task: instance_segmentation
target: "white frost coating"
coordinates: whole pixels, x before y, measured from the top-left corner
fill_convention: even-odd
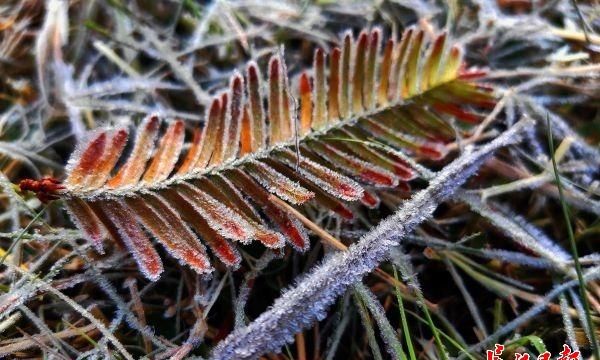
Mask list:
[[[402,348],[402,346],[398,339],[398,335],[391,325],[386,315],[386,312],[381,304],[371,291],[362,283],[358,283],[353,286],[354,291],[359,294],[361,299],[369,310],[378,326],[380,330],[381,336],[384,341],[386,348],[392,359],[402,359],[404,354]]]
[[[390,135],[399,139],[404,142],[420,145],[427,145],[431,147],[435,147],[443,157],[448,151],[446,147],[439,143],[433,142],[429,142],[417,137],[401,132],[389,127],[382,123],[377,121],[372,118],[367,118],[368,121],[372,123],[377,127],[382,129],[382,132],[390,136]],[[385,139],[385,136],[375,136]]]
[[[409,285],[414,291],[422,292],[421,286],[415,269],[409,255],[405,252],[401,245],[391,248],[388,254],[390,261],[397,267],[399,271],[403,281]]]
[[[96,129],[86,133],[86,134],[77,144],[69,159],[65,168],[65,172],[68,178],[72,172],[78,165],[80,161],[83,154],[88,147],[91,142],[98,138],[102,134],[107,132],[107,129]],[[109,133],[107,133],[107,145],[110,138]],[[67,183],[65,183],[66,186],[71,186]]]
[[[537,102],[530,98],[526,98],[522,101],[538,116],[540,120],[548,117],[552,123],[551,128],[554,137],[561,139],[568,137],[574,138],[575,140],[571,145],[570,151],[574,152],[594,164],[600,164],[600,150],[596,147],[591,146],[576,132],[572,130],[562,118],[544,106],[538,104]],[[543,126],[547,126],[545,121],[541,121]]]
[[[579,351],[579,347],[576,338],[575,331],[572,319],[569,310],[569,305],[567,301],[564,293],[559,295],[559,301],[561,313],[563,320],[563,322],[569,343],[573,349],[574,352]]]
[[[97,180],[90,184],[90,178],[93,178],[93,176],[98,176],[98,174],[90,174],[86,177],[82,183],[86,189],[95,189],[105,184],[111,176],[111,172],[114,167],[118,161],[122,154],[122,153],[116,156],[113,161],[109,166],[110,170],[105,173],[102,178]],[[127,128],[115,128],[107,131],[107,147],[102,157],[102,162],[106,161],[111,154],[115,149],[112,148],[113,144],[113,140],[116,135],[121,131],[127,131],[127,136],[125,140],[125,144],[128,140],[129,136],[129,132]]]
[[[300,165],[297,170],[303,177],[312,182],[330,194],[341,199],[348,201],[354,201],[360,199],[362,196],[364,191],[361,185],[349,178],[317,163],[305,157],[300,156]],[[331,185],[330,181],[323,181],[323,179],[334,179],[334,181],[346,184],[357,194],[355,197],[346,195]],[[296,164],[286,159],[277,158],[278,160],[283,162],[293,169],[296,169]],[[287,149],[283,151],[293,158],[297,158],[296,154]],[[314,175],[315,170],[319,175]]]
[[[348,115],[345,118],[352,117],[351,95],[353,90],[353,83],[351,80],[353,76],[354,72],[354,48],[355,40],[353,34],[351,30],[346,30],[340,38],[342,39],[342,47],[346,44],[345,38],[347,37],[350,39],[349,44],[349,54],[348,75],[347,73],[348,78],[344,78],[344,48],[342,48],[342,52],[340,58],[340,107],[342,104],[341,100],[343,92],[344,96],[347,100],[346,107],[347,105],[347,114],[341,114],[340,112],[340,120],[344,115]]]
[[[275,257],[275,253],[271,251],[267,251],[255,262],[253,269],[245,274],[243,282],[239,285],[239,291],[234,303],[235,323],[234,328],[239,328],[245,325],[245,319],[246,317],[244,308],[245,308],[250,292],[250,287],[249,283],[255,279],[270,263]]]
[[[290,115],[288,119],[284,119],[284,121],[288,120],[288,124],[284,124],[284,127],[287,127],[291,130],[288,138],[282,140],[289,140],[294,137],[295,132],[296,120],[295,122],[296,117],[291,113],[295,110],[294,108],[294,104],[292,96],[290,89],[290,84],[288,72],[287,67],[285,60],[285,49],[282,44],[279,49],[280,65],[282,80],[282,92],[281,90],[282,111],[283,111],[284,103],[287,102],[287,105],[290,112]],[[281,115],[285,115],[283,112]]]
[[[345,251],[336,253],[329,257],[320,265],[315,268],[294,287],[286,291],[274,304],[271,309],[263,313],[250,325],[233,331],[228,337],[216,346],[212,353],[212,359],[253,359],[265,353],[279,351],[284,344],[293,340],[293,335],[303,329],[312,325],[315,320],[323,319],[329,306],[351,285],[358,281],[386,258],[390,248],[397,245],[402,238],[407,235],[420,223],[430,217],[439,204],[446,199],[472,175],[495,150],[519,142],[522,131],[534,123],[526,120],[518,123],[491,142],[468,154],[463,155],[440,171],[427,188],[417,193],[394,214],[382,222]]]
[[[218,176],[219,180],[222,181],[230,188],[225,190],[228,191],[233,191],[238,198],[246,204],[247,208],[251,210],[253,215],[255,215],[255,217],[259,219],[261,218],[259,214],[256,210],[254,206],[252,206],[250,202],[248,202],[244,196],[239,190],[231,181],[221,174],[215,175]]]
[[[402,90],[404,83],[404,79],[406,75],[406,66],[408,57],[407,55],[412,47],[413,45],[415,35],[417,30],[418,30],[416,26],[412,26],[404,30],[402,37],[398,43],[399,46],[403,40],[404,41],[408,30],[412,30],[411,38],[405,48],[402,59],[398,59],[399,54],[397,49],[395,50],[395,54],[393,58],[395,61],[393,62],[392,71],[397,73],[397,75],[394,75],[398,81],[396,84],[389,84],[392,86],[396,86],[396,89],[392,91],[393,96],[391,101],[397,101],[401,99]]]
[[[378,187],[391,188],[396,187],[399,183],[399,178],[393,173],[381,167],[368,162],[364,161],[359,158],[342,151],[332,146],[327,144],[321,143],[321,145],[338,156],[342,158],[352,162],[365,169],[375,169],[376,172],[386,176],[392,179],[392,183],[383,185],[378,183],[372,182],[371,183],[374,187]],[[344,171],[350,171],[347,166],[342,166],[338,165],[339,161],[334,158],[326,153],[318,153],[318,155],[322,157],[340,169]],[[357,174],[359,176],[361,175]]]
[[[578,315],[579,321],[582,326],[588,342],[588,344],[594,344],[593,337],[590,332],[591,328],[586,315],[586,311],[581,300],[581,298],[578,293],[574,293],[573,289],[569,289],[569,294],[576,310]]]
[[[153,274],[148,270],[147,265],[142,254],[140,254],[139,247],[136,246],[134,238],[143,239],[150,243],[150,241],[137,222],[133,221],[127,221],[117,213],[115,213],[113,208],[107,204],[103,204],[102,208],[106,214],[115,225],[116,228],[128,249],[134,258],[144,276],[152,281],[159,280],[161,272],[165,271],[158,255],[155,252],[155,257],[159,262],[159,270]],[[128,209],[124,203],[120,203],[121,209]]]
[[[68,2],[63,0],[50,0],[48,5],[47,20],[52,19],[54,24],[56,28],[55,30],[58,34],[60,41],[57,45],[62,46],[68,42],[68,29],[69,25],[68,18]]]
[[[154,89],[181,90],[185,88],[175,83],[162,81],[158,79],[132,78],[125,78],[118,77],[105,81],[101,81],[86,87],[82,84],[75,93],[70,94],[70,99],[75,100],[82,98],[88,97],[92,98],[95,97],[116,95],[126,93],[134,92],[139,90]]]
[[[246,79],[250,79],[249,70],[252,66],[256,71],[258,86],[258,95],[259,104],[255,104],[261,109],[262,118],[258,119],[254,119],[254,111],[251,111],[254,105],[254,100],[258,100],[251,96],[250,93],[249,81],[245,83],[247,84],[246,90],[249,100],[248,104],[249,108],[250,128],[254,130],[259,122],[262,126],[261,127],[262,139],[257,149],[261,150],[265,148],[267,136],[267,128],[265,118],[265,109],[263,103],[264,98],[263,80],[260,68],[256,62],[253,60],[247,63]],[[257,144],[258,140],[254,138],[254,131],[250,131],[251,144]]]
[[[207,256],[206,255],[206,250],[203,244],[197,242],[197,248],[194,248],[185,241],[181,241],[180,236],[168,226],[164,226],[171,224],[160,223],[158,224],[154,224],[163,228],[163,231],[167,232],[169,237],[172,241],[173,245],[176,249],[175,251],[161,241],[158,241],[165,249],[168,253],[179,261],[182,266],[188,266],[199,274],[210,273],[214,270],[213,269]],[[184,254],[187,254],[192,251],[196,257],[203,260],[207,267],[202,268],[195,266],[184,259]],[[143,224],[150,232],[151,227],[146,223],[146,219],[134,211],[134,214],[138,221]],[[162,216],[158,213],[154,207],[150,207],[155,216],[162,218]],[[196,237],[186,225],[183,231],[190,232],[191,237]],[[156,197],[161,203],[166,203],[160,198]]]
[[[310,245],[309,237],[305,227],[304,226],[298,219],[294,217],[289,217],[290,220],[298,231],[303,241],[303,246],[301,247],[294,243],[290,241],[289,237],[284,237],[284,238],[288,243],[292,245],[294,249],[300,252],[303,252],[309,249]]]
[[[372,87],[366,90],[371,92],[370,96],[372,100],[370,106],[367,110],[371,110],[376,108],[379,106],[377,102],[377,93],[379,88],[380,82],[380,64],[382,55],[381,50],[383,39],[383,34],[381,26],[376,26],[372,28],[368,38],[367,56],[365,58],[365,73],[368,77],[369,55],[370,57],[372,35],[376,32],[378,40],[376,44],[374,66],[372,77],[369,81],[372,81]],[[389,74],[384,75],[389,77]],[[365,78],[366,82],[367,80],[366,76]]]
[[[358,136],[351,131],[347,129],[342,129],[341,131],[344,137],[357,141],[362,151],[366,153],[371,157],[376,158],[377,160],[390,166],[393,168],[403,168],[403,171],[409,172],[413,175],[409,176],[401,176],[401,180],[405,182],[413,180],[416,175],[409,166],[408,162],[405,164],[399,161],[392,159],[384,155],[392,153],[388,151],[381,151],[381,144],[375,144],[369,143],[368,145]],[[367,134],[367,139],[369,137]],[[369,160],[368,158],[365,160]],[[372,146],[377,145],[379,146]]]
[[[13,284],[13,291],[0,296],[0,321],[11,314],[18,307],[30,299],[39,294],[40,282],[33,282],[27,277],[22,277]],[[66,263],[70,261],[72,257],[64,256],[56,261],[46,273],[45,280],[50,281],[55,278],[58,273],[62,270]],[[46,252],[36,263],[40,264],[44,261],[47,260],[51,252]],[[39,268],[39,266],[33,266],[28,269],[32,272]],[[15,267],[10,261],[5,264],[10,267]],[[70,287],[69,282],[64,286]]]
[[[158,134],[158,125],[155,130],[147,131],[146,130],[149,123],[153,118],[159,116],[156,114],[151,114],[144,119],[140,125],[142,131],[138,131],[134,144],[134,147],[126,162],[118,173],[124,171],[128,176],[125,177],[125,181],[131,180],[130,176],[136,177],[135,182],[137,182],[147,167],[145,165],[151,157],[154,151],[155,147],[156,138]],[[137,165],[140,160],[145,164],[139,174],[131,173],[131,168]],[[140,141],[145,136],[149,136],[150,140],[141,144]],[[141,157],[141,160],[135,158],[138,153]]]
[[[184,144],[185,131],[177,138],[175,144],[171,143],[170,146],[175,149],[172,153],[172,156],[168,158],[160,157],[160,164],[158,167],[158,175],[153,181],[162,181],[168,178],[171,173],[175,167],[181,155]],[[164,146],[163,143],[167,138],[163,138],[160,143],[160,147]],[[173,126],[177,126],[175,122],[169,124],[169,129]],[[166,148],[165,151],[169,152],[170,149]],[[153,161],[156,159],[156,155]]]
[[[225,146],[223,150],[222,158],[224,162],[231,162],[238,156],[242,124],[242,120],[244,112],[245,96],[244,78],[239,71],[235,70],[230,82],[229,98],[228,105],[227,114],[225,122],[224,141]],[[233,85],[236,80],[241,82],[240,88],[241,92],[238,98],[234,98],[233,89]],[[230,139],[229,128],[235,123],[236,125],[236,131],[233,135],[233,139]],[[237,118],[232,119],[233,111],[238,111]],[[233,107],[237,105],[237,109]]]
[[[502,231],[520,244],[553,263],[558,268],[564,268],[566,264],[571,258],[569,254],[540,230],[529,224],[520,216],[499,205],[495,204],[493,211],[489,206],[482,202],[478,196],[464,192],[459,193],[459,199],[469,205],[472,210],[489,220]]]
[[[230,260],[224,258],[221,253],[210,248],[213,255],[214,255],[224,264],[229,268],[233,270],[235,270],[239,269],[241,262],[242,259],[240,254],[237,250],[235,246],[231,245],[231,248],[234,259],[232,263]],[[223,241],[227,241],[229,240],[225,240]]]
[[[472,255],[482,258],[491,260],[496,259],[504,262],[521,265],[528,267],[543,269],[551,269],[555,268],[555,265],[549,261],[543,258],[526,255],[522,253],[514,251],[499,249],[487,249],[486,247],[485,251],[475,253]],[[456,250],[461,250],[463,246],[443,240],[429,237],[427,240],[417,237],[410,237],[405,238],[408,243],[413,243],[436,248]],[[581,257],[582,261],[586,257]]]
[[[182,184],[181,187],[185,192],[180,195],[207,221],[208,225],[220,235],[226,238],[239,241],[245,244],[249,243],[251,239],[255,236],[255,230],[241,215],[221,203],[198,188],[188,184]],[[237,234],[226,228],[226,223],[232,223],[238,228],[242,230],[242,234]]]
[[[249,166],[245,168],[255,180],[256,180],[268,191],[289,202],[296,204],[301,204],[305,201],[299,201],[298,198],[310,198],[314,197],[314,193],[306,189],[297,183],[291,180],[264,163],[256,161],[251,161]]]
[[[232,192],[235,194],[231,198],[237,197],[236,201],[243,202],[245,206],[255,218],[254,220],[252,217],[240,210],[240,214],[247,219],[256,230],[255,237],[251,240],[258,240],[258,232],[269,233],[277,237],[277,241],[271,244],[267,244],[263,243],[263,245],[269,248],[279,248],[283,247],[285,240],[284,236],[280,233],[271,230],[264,226],[263,220],[260,215],[256,210],[256,209],[244,196],[235,185],[221,174],[217,174],[218,180],[225,184],[214,184],[218,186],[226,186],[222,189],[225,193]]]
[[[206,252],[206,248],[202,242],[200,242],[198,238],[192,230],[186,225],[183,229],[187,234],[189,239],[193,241],[190,245],[199,249],[204,252]],[[169,209],[173,216],[175,216],[183,225],[185,222],[181,217],[176,209],[167,201],[163,197],[158,194],[151,195],[158,200],[162,205]]]
[[[49,61],[56,63],[63,63],[61,47],[68,42],[68,29],[69,25],[68,14],[68,10],[69,2],[62,0],[48,0],[46,14],[43,25],[38,34],[35,46],[36,62],[39,79],[41,84],[40,88],[43,97],[47,102],[49,91],[46,67]]]
[[[65,201],[65,208],[68,214],[70,219],[74,222],[78,229],[81,229],[84,234],[86,239],[91,243],[99,254],[105,254],[103,247],[102,241],[109,237],[106,229],[99,219],[95,218],[96,222],[99,226],[100,233],[98,237],[93,234],[86,231],[87,226],[84,225],[84,221],[88,221],[86,220],[82,221],[77,212],[73,210],[69,201]]]

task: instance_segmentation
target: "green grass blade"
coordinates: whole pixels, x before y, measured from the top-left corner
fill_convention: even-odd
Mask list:
[[[360,298],[360,297],[354,294],[355,303],[360,316],[367,335],[368,342],[375,360],[383,360],[379,346],[378,346],[375,334],[366,306]]]
[[[42,215],[45,211],[46,207],[39,211],[35,216],[20,233],[18,236],[12,243],[6,251],[4,255],[0,258],[0,265],[2,265],[10,253],[18,244],[21,240],[23,236],[29,229]]]
[[[569,241],[579,284],[579,290],[582,301],[584,305],[586,318],[588,323],[591,343],[590,345],[596,359],[600,359],[600,352],[593,322],[591,316],[590,308],[586,293],[586,289],[576,244],[574,234],[570,220],[568,206],[564,198],[563,190],[554,153],[554,143],[551,130],[551,124],[548,116],[547,119],[547,133],[549,149],[556,183],[558,189],[560,202],[567,227]]]
[[[442,360],[448,360],[446,350],[441,340],[439,333],[439,329],[435,325],[432,318],[430,313],[425,303],[425,298],[424,300],[423,295],[419,290],[417,293],[418,303],[422,309],[425,315],[428,324],[433,334],[437,349]]]
[[[402,324],[403,332],[408,350],[410,360],[417,360],[411,338],[406,315],[401,294],[399,289],[396,285],[395,291],[397,298],[400,311],[401,320]],[[397,271],[395,266],[393,266],[394,274],[394,278],[398,281]]]

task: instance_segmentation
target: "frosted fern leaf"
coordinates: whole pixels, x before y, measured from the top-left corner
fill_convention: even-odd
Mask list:
[[[362,31],[355,41],[349,32],[329,54],[320,49],[315,51],[313,69],[299,74],[297,81],[290,82],[284,61],[278,54],[269,59],[264,79],[256,63],[248,63],[244,74],[234,73],[227,89],[214,97],[206,112],[205,125],[188,133],[182,120],[164,121],[151,114],[140,123],[134,136],[126,129],[110,129],[92,132],[71,156],[64,182],[52,195],[63,198],[72,219],[99,252],[103,252],[104,240],[110,239],[130,251],[145,276],[155,281],[163,270],[162,262],[152,244],[153,238],[173,256],[200,274],[213,270],[205,246],[224,264],[235,268],[240,262],[240,255],[233,242],[247,243],[256,239],[269,248],[281,248],[286,241],[301,251],[309,247],[308,236],[299,221],[270,201],[272,194],[296,205],[312,202],[348,220],[353,220],[355,206],[377,207],[379,200],[373,189],[403,186],[415,176],[414,172],[402,159],[364,143],[373,140],[404,150],[417,158],[442,159],[456,134],[449,121],[456,118],[465,130],[482,118],[478,113],[495,105],[490,91],[472,80],[481,73],[465,70],[460,47],[448,44],[445,33],[430,40],[424,30],[415,27],[405,31],[400,40],[389,39],[382,48],[382,32],[377,29]],[[299,99],[298,118],[294,118],[294,99]]]

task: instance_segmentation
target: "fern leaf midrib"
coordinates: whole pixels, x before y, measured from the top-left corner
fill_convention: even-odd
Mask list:
[[[134,196],[150,192],[163,190],[169,187],[195,180],[207,176],[214,175],[243,166],[250,161],[271,158],[274,152],[285,149],[295,148],[297,143],[304,143],[309,140],[319,140],[334,130],[355,125],[361,120],[397,108],[411,105],[419,98],[425,98],[428,94],[456,81],[460,81],[460,78],[455,78],[448,81],[442,82],[420,93],[388,103],[384,106],[379,106],[348,118],[330,122],[321,129],[312,130],[304,135],[298,136],[298,140],[294,138],[274,144],[266,149],[246,154],[232,160],[227,161],[222,164],[200,169],[195,169],[185,174],[171,176],[164,180],[149,183],[142,180],[134,186],[111,189],[103,187],[89,191],[80,191],[76,187],[64,189],[61,195],[64,199],[77,198],[84,200],[100,200]]]

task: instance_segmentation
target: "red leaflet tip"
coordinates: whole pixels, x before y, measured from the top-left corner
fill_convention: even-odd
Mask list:
[[[422,145],[416,150],[420,155],[424,156],[433,160],[439,160],[444,158],[447,152],[446,147],[440,144],[427,144],[426,145]]]
[[[147,276],[151,281],[155,281],[159,279],[160,275],[163,271],[163,268],[162,263],[159,258],[159,261],[149,261],[145,263],[145,269],[148,273]]]
[[[300,94],[306,94],[311,92],[311,87],[309,77],[307,73],[302,73],[302,74],[299,81]]]
[[[461,49],[460,46],[456,45],[453,45],[450,51],[450,56],[455,58],[459,57],[461,53]]]
[[[314,68],[316,69],[320,68],[324,66],[326,56],[324,51],[320,48],[315,51],[314,64]]]
[[[475,114],[468,112],[464,110],[459,106],[454,104],[448,103],[437,103],[432,106],[438,111],[449,114],[456,117],[457,119],[470,124],[477,124],[481,121],[481,117]]]
[[[156,130],[160,124],[160,121],[158,115],[151,115],[146,125],[146,131],[147,131],[151,132]]]
[[[345,46],[346,45],[350,45],[352,41],[352,34],[351,32],[347,32],[344,36],[343,41]]]
[[[361,202],[365,205],[370,208],[376,208],[379,204],[380,201],[378,197],[371,193],[367,191],[365,191],[362,198],[361,197]]]
[[[256,239],[258,240],[264,245],[270,248],[278,248],[282,246],[283,244],[282,238],[279,233],[265,232],[261,232],[256,234]]]
[[[364,49],[366,46],[368,40],[368,36],[366,32],[364,31],[363,30],[360,34],[357,42],[358,44],[357,46]]]
[[[104,145],[106,138],[106,133],[104,132],[102,132],[92,143],[90,146],[90,147],[94,146],[98,146],[100,144]]]
[[[388,186],[393,186],[395,182],[393,178],[384,174],[372,170],[366,169],[368,170],[363,170],[360,174],[361,178],[371,183],[374,183],[379,185]]]
[[[218,97],[214,99],[211,105],[209,113],[209,117],[213,117],[217,116],[220,112],[220,100]]]
[[[250,81],[257,81],[258,79],[258,72],[257,65],[254,63],[250,63],[247,67],[247,75]]]
[[[305,251],[309,246],[308,240],[302,232],[295,223],[288,219],[280,225],[282,228],[282,230],[287,236],[292,245],[300,251]]]
[[[128,136],[128,131],[124,129],[121,129],[117,131],[113,138],[113,146],[117,144],[120,144],[126,140]]]
[[[246,239],[250,237],[247,231],[242,227],[232,222],[225,222],[227,223],[223,226],[225,227],[227,232],[230,233],[233,238],[238,239]]]
[[[177,134],[182,133],[180,132],[184,131],[184,122],[181,120],[176,120],[174,124],[174,133]]]
[[[371,46],[375,46],[378,43],[380,35],[381,35],[381,30],[378,28],[374,28],[371,32]]]
[[[223,263],[229,266],[235,266],[239,265],[240,260],[239,256],[229,243],[225,239],[219,238],[217,243],[213,245],[213,250],[218,256]]]
[[[424,37],[425,33],[424,30],[420,29],[416,34],[415,42],[416,41],[422,41],[420,40]]]
[[[336,189],[343,195],[349,198],[351,198],[358,199],[362,194],[362,190],[361,188],[357,188],[345,183],[341,183],[336,186]]]
[[[243,79],[241,75],[239,73],[235,75],[232,80],[232,84],[231,86],[232,90],[237,91],[242,88],[243,83]]]
[[[399,164],[395,163],[397,164],[394,164],[394,173],[399,176],[401,180],[408,181],[414,179],[415,175],[415,172],[411,169],[406,167],[406,166]]]
[[[184,261],[197,272],[201,274],[204,273],[208,273],[211,271],[211,267],[204,256],[200,254],[192,254],[194,253],[185,255]]]
[[[99,158],[104,152],[106,146],[107,134],[103,132],[97,136],[85,149],[76,168],[73,171],[73,173],[77,173],[81,175],[86,175],[93,170],[97,163]],[[69,179],[76,183],[82,179],[76,175],[73,177],[76,179]]]
[[[279,58],[277,57],[272,57],[269,66],[270,78],[277,79],[279,78],[279,69],[280,71]]]
[[[351,221],[355,219],[353,212],[347,207],[341,204],[338,205],[332,210],[346,220]]]
[[[459,73],[459,79],[464,80],[470,80],[479,78],[485,76],[487,73],[487,71],[479,69],[462,69]]]

